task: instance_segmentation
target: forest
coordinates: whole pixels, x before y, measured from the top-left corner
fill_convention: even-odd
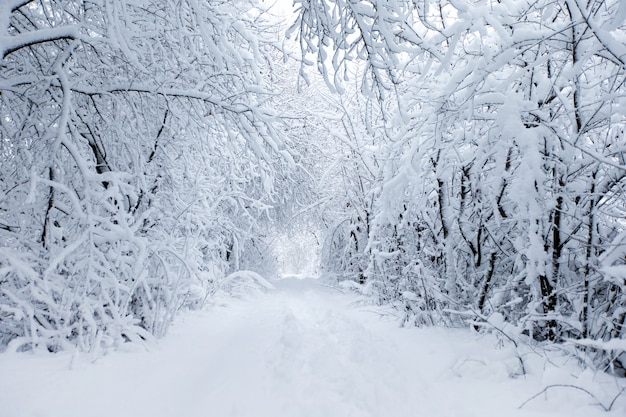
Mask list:
[[[293,11],[283,15],[271,0],[1,0],[0,11],[0,351],[109,351],[126,343],[163,337],[179,312],[199,309],[218,292],[280,273],[272,247],[276,234],[313,229],[320,245],[319,271],[323,278],[400,312],[402,326],[470,327],[477,332],[496,332],[512,343],[557,346],[589,367],[625,377],[626,373],[626,2],[615,0],[293,0]]]

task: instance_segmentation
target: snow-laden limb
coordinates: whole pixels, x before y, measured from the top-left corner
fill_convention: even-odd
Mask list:
[[[75,25],[71,25],[38,30],[11,36],[4,35],[0,35],[0,56],[5,58],[10,54],[21,49],[35,45],[50,42],[62,40],[80,40],[81,38],[79,27]]]
[[[574,344],[582,346],[591,347],[607,351],[626,352],[626,340],[620,339],[613,339],[605,341],[601,341],[592,339],[581,339],[577,340],[571,340],[570,342]]]

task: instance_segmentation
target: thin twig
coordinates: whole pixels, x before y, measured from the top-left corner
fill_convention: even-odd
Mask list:
[[[526,404],[533,400],[542,394],[546,393],[550,388],[554,388],[559,387],[576,389],[582,391],[586,393],[590,396],[597,401],[598,405],[600,405],[606,412],[610,411],[612,406],[616,399],[626,388],[622,389],[615,399],[614,398],[609,407],[605,406],[596,396],[589,391],[581,387],[573,385],[567,384],[554,384],[545,387],[545,388],[522,403],[518,408],[519,409],[523,408]]]

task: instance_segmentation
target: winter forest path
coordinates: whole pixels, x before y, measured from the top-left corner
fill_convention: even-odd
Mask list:
[[[516,367],[516,359],[508,347],[498,349],[496,339],[490,336],[480,339],[464,330],[434,329],[402,329],[393,321],[356,306],[354,297],[336,292],[312,279],[290,279],[277,282],[275,291],[194,314],[183,314],[166,338],[150,351],[117,352],[93,361],[85,355],[0,355],[0,417],[95,417],[99,416],[132,417],[226,417],[230,416],[253,417],[374,417],[555,416],[607,416],[588,396],[577,391],[557,392],[533,401],[518,411],[519,405],[542,389],[546,382],[557,383],[560,374],[552,375],[553,382],[536,377],[510,378]]]

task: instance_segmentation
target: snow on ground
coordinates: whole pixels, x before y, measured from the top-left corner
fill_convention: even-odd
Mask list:
[[[384,318],[368,307],[358,307],[353,296],[338,293],[314,280],[291,277],[275,283],[276,289],[265,294],[201,312],[184,314],[164,340],[148,351],[137,349],[116,352],[95,360],[88,354],[0,354],[0,417],[158,417],[163,416],[336,417],[417,417],[555,416],[582,417],[626,415],[626,394],[619,397],[610,413],[605,413],[596,401],[608,404],[625,383],[602,374],[580,370],[571,359],[554,354],[549,362],[533,352],[523,354],[528,375],[519,377],[520,367],[514,349],[491,335],[479,337],[467,330],[398,328],[397,322]],[[576,388],[553,387],[518,410],[519,405],[551,384],[571,384],[588,390],[596,399]]]

